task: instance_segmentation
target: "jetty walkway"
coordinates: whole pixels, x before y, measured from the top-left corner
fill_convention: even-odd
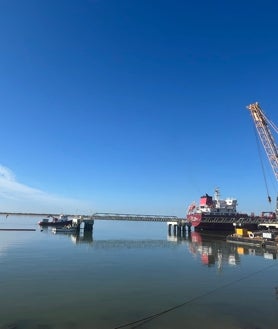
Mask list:
[[[67,214],[68,217],[76,218],[79,227],[82,221],[85,225],[84,227],[86,230],[91,231],[95,220],[125,221],[142,222],[142,221],[149,222],[163,222],[167,223],[169,234],[173,230],[174,234],[184,231],[186,226],[190,231],[190,226],[185,218],[180,218],[176,216],[151,215],[131,214],[107,213],[95,213],[91,215],[85,215]],[[0,212],[0,215],[4,215],[7,216],[11,215],[24,216],[49,217],[58,217],[59,214],[32,213],[16,213]]]
[[[160,222],[174,222],[185,221],[185,218],[180,218],[176,216],[151,215],[131,214],[108,213],[95,213],[91,215],[73,214],[66,214],[67,216],[72,217],[76,217],[80,216],[86,220],[105,220],[120,221],[118,220],[125,221],[137,221]],[[6,212],[0,212],[0,215],[13,215],[32,216],[45,217],[58,216],[61,214],[37,213],[26,213],[12,212],[14,213]]]

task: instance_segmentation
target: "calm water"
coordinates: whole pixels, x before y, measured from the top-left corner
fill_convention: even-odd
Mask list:
[[[90,329],[141,328],[168,329],[177,328],[198,329],[202,328],[211,329],[273,329],[278,329],[278,262],[275,254],[264,250],[227,244],[223,239],[195,233],[182,239],[168,236],[166,223],[160,223],[95,221],[93,235],[76,237],[72,235],[54,234],[49,230],[40,230],[36,223],[40,218],[20,216],[0,216],[0,228],[36,228],[35,232],[0,232],[0,328],[26,329]]]

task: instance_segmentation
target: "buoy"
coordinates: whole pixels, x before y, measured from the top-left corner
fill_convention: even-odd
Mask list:
[[[254,238],[254,234],[251,232],[248,233],[249,238]]]

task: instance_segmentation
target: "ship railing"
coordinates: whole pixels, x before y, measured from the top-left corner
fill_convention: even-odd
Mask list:
[[[263,218],[258,216],[256,217],[232,217],[225,217],[219,218],[221,217],[204,218],[203,217],[202,222],[207,223],[233,223],[237,224],[244,223],[252,223],[256,224],[265,223],[271,224],[269,223],[277,222],[277,220],[270,219],[268,218]]]

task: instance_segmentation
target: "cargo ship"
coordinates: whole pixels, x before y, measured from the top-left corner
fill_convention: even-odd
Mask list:
[[[251,230],[258,230],[258,225],[262,223],[276,221],[276,214],[273,212],[265,212],[258,216],[252,215],[254,214],[249,215],[245,213],[241,213],[237,211],[237,199],[232,198],[220,199],[220,193],[218,188],[215,189],[214,197],[207,194],[201,196],[199,204],[193,203],[188,207],[186,218],[188,225],[193,226],[195,231],[209,230],[214,231],[234,231],[236,227],[242,227]]]

